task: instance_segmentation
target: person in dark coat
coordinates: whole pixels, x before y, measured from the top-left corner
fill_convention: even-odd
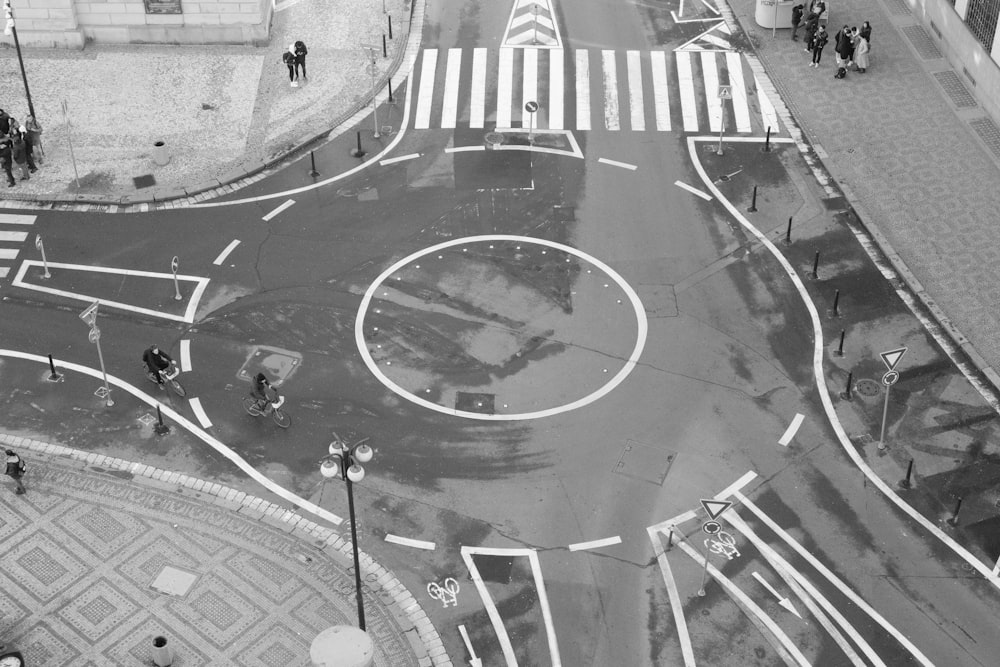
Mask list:
[[[8,114],[2,109],[0,109],[0,136],[4,136],[9,134],[10,130],[10,118]]]
[[[802,3],[795,5],[792,9],[791,22],[792,28],[791,37],[792,41],[798,41],[797,32],[803,17],[804,7]]]
[[[294,45],[282,54],[282,61],[287,66],[289,75],[290,85],[292,87],[298,87],[298,83],[296,79],[296,70],[294,49]]]
[[[32,141],[30,133],[27,131],[26,126],[22,125],[19,129],[20,135],[25,144],[26,154],[26,160],[30,173],[35,173],[37,168],[34,162],[34,145]]]
[[[5,474],[12,478],[16,484],[15,494],[20,495],[25,494],[25,488],[21,480],[25,471],[25,465],[22,459],[11,449],[7,449],[5,453],[6,455],[6,467]]]
[[[302,79],[307,79],[306,68],[306,55],[309,53],[303,41],[300,40],[293,43],[294,49],[296,74],[298,74],[299,67],[301,67],[301,75]]]
[[[12,131],[11,146],[13,160],[20,170],[21,176],[20,180],[29,180],[29,169],[27,159],[27,148],[21,134],[16,131]]]
[[[0,166],[7,177],[8,187],[14,187],[16,184],[12,171],[12,155],[11,142],[9,138],[5,136],[0,138]]]
[[[834,36],[835,48],[837,67],[846,67],[846,64],[850,58],[851,52],[852,33],[848,25],[844,25],[842,29]]]
[[[872,29],[869,21],[864,21],[862,26],[860,30],[860,34],[866,41],[870,46],[871,42],[871,37]]]
[[[805,20],[806,52],[811,52],[813,48],[813,40],[819,26],[818,14],[814,12],[810,11]]]
[[[815,35],[812,41],[812,59],[811,66],[817,68],[818,68],[822,57],[822,52],[826,45],[829,39],[829,36],[823,25],[819,26]]]

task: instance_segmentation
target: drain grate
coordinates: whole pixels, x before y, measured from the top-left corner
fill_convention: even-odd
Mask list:
[[[937,59],[943,56],[934,42],[922,26],[917,25],[903,27],[902,31],[909,40],[921,58],[926,60],[931,59]]]
[[[890,12],[897,15],[907,15],[911,13],[909,6],[905,0],[886,0],[885,4]]]
[[[949,70],[948,71],[936,72],[932,74],[955,105],[960,108],[977,107],[977,101],[961,81],[956,72]]]
[[[996,125],[992,119],[987,117],[970,121],[970,125],[997,158],[1000,158],[1000,128]]]
[[[881,386],[879,382],[869,379],[861,379],[855,384],[854,391],[863,396],[870,397],[877,396],[881,391]]]

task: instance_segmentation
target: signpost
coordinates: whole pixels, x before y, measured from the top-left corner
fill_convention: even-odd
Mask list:
[[[48,268],[46,255],[45,252],[43,240],[41,236],[36,234],[35,243],[36,248],[40,250],[43,263],[44,271],[43,277],[47,279],[51,278],[51,274]]]
[[[73,166],[76,186],[79,190],[79,180],[73,147],[71,131],[72,127],[68,112],[68,106],[66,100],[63,100],[61,104],[62,111],[66,125],[68,143],[71,159]]]
[[[371,79],[372,110],[373,114],[373,127],[374,131],[373,136],[376,140],[380,138],[379,128],[377,114],[376,90],[377,58],[376,53],[379,47],[367,45],[361,45],[363,48],[368,50],[371,58],[369,68]]]
[[[529,144],[533,142],[533,131],[535,115],[539,107],[537,101],[527,101],[524,106],[525,111],[529,114]]]
[[[703,508],[709,516],[710,520],[705,522],[702,526],[702,531],[709,535],[716,535],[722,533],[720,524],[715,520],[723,513],[732,506],[733,502],[713,499],[699,499]],[[709,561],[710,550],[708,546],[708,540],[706,540],[706,547],[703,574],[701,584],[697,594],[702,597],[706,594],[705,589],[705,585],[707,578],[707,572]]]
[[[100,343],[101,333],[96,324],[96,319],[98,310],[99,302],[96,301],[80,313],[79,317],[83,321],[90,327],[88,338],[90,342],[96,345],[98,353],[101,370],[104,382],[103,392],[107,407],[114,407],[114,402],[111,397],[111,392],[107,377],[102,351]],[[99,388],[98,393],[102,392]]]
[[[175,287],[175,300],[179,301],[183,298],[180,292],[179,287],[177,276],[179,265],[179,260],[177,256],[174,256],[171,261],[171,269],[173,274],[173,278]]]
[[[720,102],[720,131],[717,155],[722,156],[723,154],[722,141],[725,122],[725,111]],[[720,85],[719,87],[718,96],[720,100],[725,100],[732,99],[731,85]]]
[[[898,381],[899,373],[894,369],[908,350],[906,346],[885,352],[880,353],[880,356],[888,370],[882,377],[882,382],[885,387],[885,395],[880,436],[877,447],[880,451],[885,450],[885,434],[890,391],[892,385]]]

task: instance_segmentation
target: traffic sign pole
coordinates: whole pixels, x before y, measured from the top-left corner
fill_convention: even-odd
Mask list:
[[[183,299],[179,289],[179,285],[177,275],[179,264],[179,260],[177,256],[173,256],[171,263],[171,269],[173,274],[173,278],[175,287],[175,300],[179,301]]]
[[[47,262],[43,239],[40,235],[36,235],[35,244],[40,251],[43,263],[44,271],[43,277],[47,279],[51,278],[51,274],[48,267]]]
[[[890,393],[891,385],[886,385],[885,397],[880,435],[878,446],[879,451],[885,450],[886,446],[884,442]]]
[[[95,324],[88,334],[89,340],[96,345],[104,384],[106,403],[106,407],[114,407],[114,402],[111,396],[111,392],[106,372],[100,340],[100,330]]]
[[[706,594],[705,586],[707,578],[707,572],[709,561],[709,550],[706,546],[703,574],[700,587],[697,593],[699,597],[704,597]]]

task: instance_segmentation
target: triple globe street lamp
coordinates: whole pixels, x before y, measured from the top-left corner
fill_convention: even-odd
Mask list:
[[[12,36],[17,54],[25,90],[29,111],[32,116],[37,118],[34,110],[27,79],[16,27],[11,0],[4,0],[4,13],[5,23],[4,34]]]

